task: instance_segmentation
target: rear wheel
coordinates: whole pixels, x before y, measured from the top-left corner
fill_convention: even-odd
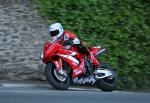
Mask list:
[[[103,91],[110,92],[116,89],[117,82],[116,81],[116,77],[114,71],[111,69],[109,69],[112,73],[113,75],[112,76],[101,79],[97,80],[96,83],[97,87]],[[105,69],[108,69],[108,68],[105,67]]]
[[[61,75],[57,72],[53,63],[47,63],[45,69],[45,75],[48,81],[55,89],[64,90],[69,88],[70,86],[70,79],[68,75],[68,73],[67,76],[63,76]],[[67,73],[67,71],[65,70],[63,70],[63,71]]]

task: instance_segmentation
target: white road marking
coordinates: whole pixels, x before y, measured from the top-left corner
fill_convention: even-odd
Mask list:
[[[68,89],[73,90],[82,90],[80,91],[85,90],[98,90],[100,89],[92,88],[86,88],[82,87],[84,88],[78,88],[72,87]]]
[[[8,87],[33,87],[35,85],[27,84],[1,84],[1,86]]]
[[[5,84],[0,84],[0,86],[7,87],[11,87],[9,88],[14,87],[36,87],[38,85],[28,84],[16,84],[4,83]],[[75,87],[71,87],[67,90],[82,90],[80,91],[85,90],[91,90],[91,88],[83,88],[85,87],[81,88]],[[92,88],[92,90],[98,90],[100,89]]]

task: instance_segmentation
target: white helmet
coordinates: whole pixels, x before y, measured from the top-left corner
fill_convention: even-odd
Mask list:
[[[49,32],[52,39],[53,40],[55,41],[56,40],[60,37],[61,37],[64,31],[64,30],[61,24],[59,23],[54,23],[50,25],[49,28]]]

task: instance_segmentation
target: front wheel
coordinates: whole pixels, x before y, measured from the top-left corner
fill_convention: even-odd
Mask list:
[[[116,81],[116,76],[113,70],[112,69],[108,69],[112,72],[113,75],[109,77],[106,77],[102,79],[97,80],[96,82],[96,86],[103,91],[108,92],[110,92],[116,89],[117,82]],[[104,68],[107,69],[109,68]]]
[[[68,89],[70,86],[70,79],[68,75],[67,76],[67,77],[62,76],[58,74],[55,68],[55,65],[52,63],[47,63],[45,69],[45,75],[48,81],[55,89],[64,90]]]

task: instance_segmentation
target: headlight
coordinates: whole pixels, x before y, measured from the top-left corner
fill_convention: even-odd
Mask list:
[[[40,57],[40,59],[44,60],[43,59],[44,57],[43,54],[43,50]]]

